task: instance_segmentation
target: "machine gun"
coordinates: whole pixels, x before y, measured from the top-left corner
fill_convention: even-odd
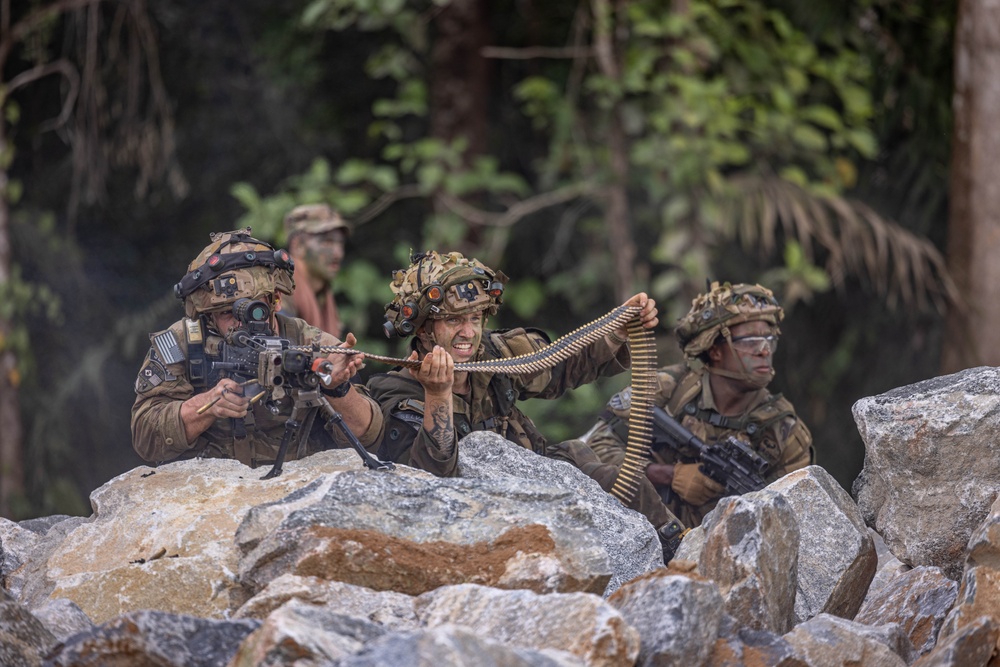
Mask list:
[[[661,407],[653,406],[653,448],[666,446],[676,451],[696,450],[701,460],[700,471],[726,488],[726,495],[739,495],[764,488],[767,484],[764,478],[770,466],[768,462],[743,442],[734,437],[730,436],[711,445],[707,445],[673,418]]]
[[[285,427],[273,468],[261,479],[269,479],[280,475],[289,444],[296,441],[299,458],[305,454],[308,439],[316,414],[321,413],[344,434],[368,469],[385,471],[395,468],[391,462],[378,460],[368,452],[321,392],[321,387],[331,380],[332,363],[320,353],[318,343],[310,350],[292,348],[290,340],[271,335],[270,327],[271,309],[266,302],[241,298],[234,303],[233,314],[242,326],[229,335],[220,350],[221,360],[209,362],[208,381],[213,385],[224,376],[240,381],[255,402],[267,396],[266,406],[275,414],[280,410],[276,402],[290,395],[293,400],[293,408]]]

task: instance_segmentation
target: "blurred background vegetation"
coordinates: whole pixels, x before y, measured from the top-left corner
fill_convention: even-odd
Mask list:
[[[765,283],[781,297],[786,313],[773,388],[790,398],[814,434],[819,462],[849,490],[865,455],[850,409],[855,400],[938,374],[945,312],[956,293],[941,259],[947,234],[953,44],[958,2],[878,0],[680,0],[676,1],[402,0],[199,0],[89,0],[0,3],[9,15],[0,45],[2,212],[0,219],[0,347],[16,361],[6,369],[6,397],[16,393],[21,424],[0,428],[4,442],[0,514],[17,519],[58,513],[89,514],[89,492],[141,462],[131,449],[129,423],[134,379],[152,333],[183,314],[170,289],[213,232],[245,226],[280,244],[282,215],[295,204],[329,201],[355,223],[345,268],[336,283],[338,305],[361,350],[402,355],[401,347],[380,333],[391,270],[405,266],[410,249],[462,250],[512,277],[494,328],[532,325],[558,337],[610,310],[635,291],[648,291],[661,306],[660,364],[681,359],[670,329],[708,279]],[[575,391],[563,400],[524,405],[550,440],[582,434],[610,395],[628,383],[628,374]],[[365,374],[387,370],[370,362]]]

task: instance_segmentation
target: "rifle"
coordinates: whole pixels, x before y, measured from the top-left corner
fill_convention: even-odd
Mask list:
[[[321,394],[321,384],[329,383],[332,363],[319,352],[319,343],[314,344],[311,351],[292,349],[291,341],[270,334],[270,308],[265,302],[239,298],[233,308],[233,313],[243,326],[232,333],[220,346],[221,360],[209,363],[207,383],[215,384],[225,374],[247,386],[254,402],[268,395],[268,407],[276,414],[279,408],[273,403],[289,395],[293,400],[293,408],[285,427],[274,466],[262,479],[279,476],[291,441],[297,441],[299,457],[304,454],[308,437],[316,414],[322,412],[344,435],[370,470],[393,470],[393,464],[373,457],[363,446],[346,424],[341,416]],[[243,431],[241,419],[236,428],[237,437]]]
[[[763,477],[769,469],[769,463],[746,444],[733,436],[729,436],[711,445],[707,445],[673,418],[661,407],[653,406],[653,447],[666,446],[676,451],[691,449],[697,451],[701,460],[700,471],[707,476],[725,487],[727,495],[739,495],[764,488],[767,484]]]

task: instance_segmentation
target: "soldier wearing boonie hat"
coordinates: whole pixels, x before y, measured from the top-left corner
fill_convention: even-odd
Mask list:
[[[295,207],[284,218],[284,229],[289,250],[295,262],[294,276],[297,287],[291,299],[286,301],[285,308],[286,314],[299,317],[327,332],[339,337],[342,327],[334,297],[334,281],[344,261],[346,240],[350,234],[350,227],[339,213],[326,204],[309,204]]]
[[[814,462],[811,434],[788,400],[765,389],[774,376],[773,356],[781,332],[778,326],[785,314],[770,290],[760,285],[716,283],[693,300],[690,311],[680,319],[674,330],[686,362],[658,370],[658,388],[653,401],[708,445],[730,435],[747,443],[770,463],[768,482]],[[654,460],[647,467],[647,477],[657,488],[666,505],[689,527],[697,527],[722,496],[725,489],[700,471],[696,453],[653,450]],[[612,398],[597,423],[583,438],[603,461],[620,466],[624,458],[632,388],[627,388]]]

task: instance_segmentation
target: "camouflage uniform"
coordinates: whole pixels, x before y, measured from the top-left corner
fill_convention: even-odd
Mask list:
[[[704,370],[692,370],[683,363],[659,369],[658,374],[658,388],[653,401],[705,443],[711,444],[727,436],[734,436],[747,443],[771,464],[767,482],[813,463],[812,437],[807,427],[797,416],[791,403],[779,394],[775,395],[762,388],[757,391],[747,411],[739,417],[724,417],[716,411],[711,389]],[[620,466],[624,459],[629,414],[630,390],[626,389],[611,400],[598,423],[585,439],[602,461]],[[693,506],[685,502],[669,487],[658,487],[665,504],[688,527],[698,526],[706,514],[716,506],[718,497],[703,505]],[[697,453],[692,451],[679,454],[668,448],[653,451],[653,462],[668,464],[698,462]]]
[[[184,428],[179,416],[181,403],[198,393],[188,377],[188,347],[185,334],[185,322],[181,320],[173,324],[168,330],[149,335],[153,344],[143,364],[136,382],[137,397],[133,406],[131,423],[134,449],[144,460],[157,463],[197,457],[220,458],[234,458],[251,467],[274,463],[286,422],[292,412],[292,400],[287,396],[279,402],[280,410],[276,415],[260,402],[254,404],[245,421],[246,438],[234,438],[234,420],[220,419],[191,443],[187,443]],[[279,313],[277,319],[279,328],[278,335],[296,345],[310,344],[318,335],[321,346],[333,346],[341,341],[297,318],[288,318]],[[308,454],[331,448],[342,448],[351,446],[341,432],[330,424],[323,422],[320,414],[308,440]],[[377,404],[369,398],[371,403],[373,419],[367,432],[355,434],[365,448],[374,452],[382,436],[382,414]],[[210,333],[205,340],[205,352],[208,357],[217,356],[222,339]],[[160,350],[156,342],[170,339],[163,335],[169,332],[177,344],[176,348]],[[286,460],[295,460],[297,453],[294,447],[289,447]],[[355,390],[365,392],[364,387],[355,385]]]
[[[533,423],[516,405],[517,401],[531,398],[556,399],[570,389],[622,372],[630,366],[631,359],[627,346],[621,346],[615,354],[602,339],[577,355],[535,375],[497,375],[478,372],[470,373],[470,394],[464,397],[452,394],[452,409],[456,441],[474,431],[492,431],[536,453],[569,462],[594,479],[606,490],[610,490],[618,474],[617,467],[602,462],[586,444],[578,440],[549,445]],[[388,373],[373,376],[367,384],[371,394],[382,406],[385,422],[385,436],[378,457],[424,469],[440,477],[457,475],[458,447],[452,447],[449,455],[444,456],[423,426],[424,388],[407,369],[396,369]],[[537,351],[551,342],[541,330],[518,328],[509,330],[485,331],[475,359],[479,361],[514,357]],[[415,281],[412,266],[410,273],[396,272],[393,288],[398,298],[387,306],[386,331],[407,335],[418,329],[427,316],[420,296],[410,285]],[[471,260],[460,282],[474,307],[492,314],[498,306],[505,276]],[[674,521],[649,482],[643,479],[631,507],[643,513],[658,528]],[[448,312],[471,308],[453,301],[447,277],[423,274],[423,291],[433,294],[439,307]],[[434,261],[450,266],[468,261],[457,253],[441,256],[433,253]],[[491,300],[473,282],[482,281],[494,295]],[[468,281],[472,271],[478,271],[482,277]],[[434,293],[435,284],[442,288]]]
[[[772,481],[794,470],[810,465],[814,459],[811,433],[797,415],[791,403],[780,395],[771,394],[759,383],[745,411],[739,416],[724,416],[718,413],[708,377],[712,371],[727,377],[738,377],[707,365],[707,350],[720,341],[734,344],[730,328],[744,322],[763,321],[774,327],[775,338],[781,332],[776,328],[784,313],[770,291],[758,285],[735,285],[714,283],[709,291],[693,300],[691,309],[674,330],[687,359],[686,363],[661,368],[658,372],[658,388],[652,400],[707,445],[729,436],[734,436],[747,444],[770,463],[767,481]],[[613,397],[597,423],[583,438],[602,461],[621,467],[625,453],[631,393],[630,387]],[[670,486],[657,487],[665,504],[688,528],[699,525],[706,514],[716,506],[721,494],[698,506],[684,501]],[[696,464],[699,460],[695,451],[675,452],[669,448],[653,451],[653,462],[665,464]]]
[[[175,287],[175,294],[184,300],[186,318],[150,336],[152,344],[135,383],[136,394],[131,423],[134,450],[147,462],[162,462],[199,456],[234,458],[251,467],[274,462],[294,400],[287,395],[271,404],[279,410],[275,415],[262,401],[254,404],[244,420],[220,419],[188,444],[181,412],[183,402],[212,388],[205,376],[213,358],[218,360],[223,339],[209,327],[209,313],[231,312],[238,299],[270,301],[278,294],[290,295],[295,286],[291,276],[293,263],[287,253],[251,237],[248,229],[212,235],[212,241],[189,266],[188,272]],[[341,341],[300,319],[287,317],[280,313],[275,315],[278,337],[289,340],[294,346],[316,342],[333,347]],[[331,447],[351,446],[340,431],[325,423],[321,414],[310,432],[307,444],[308,454]],[[377,404],[366,393],[363,387],[354,386],[368,404],[372,419],[365,432],[355,434],[364,447],[374,449],[381,439],[383,419]],[[293,460],[298,452],[291,446],[286,457]],[[344,395],[333,390],[332,396]]]

